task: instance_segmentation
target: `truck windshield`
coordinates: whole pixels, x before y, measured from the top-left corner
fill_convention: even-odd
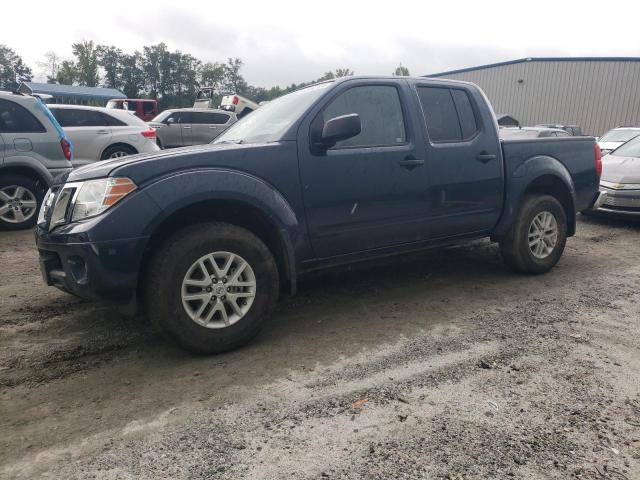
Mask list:
[[[631,157],[635,157],[640,158],[640,136],[637,136],[621,146],[617,149],[612,152],[611,155],[620,156]]]
[[[272,142],[280,140],[282,136],[295,121],[325,90],[331,84],[329,82],[308,87],[283,96],[262,106],[232,126],[212,142],[216,144],[223,143],[253,143]]]
[[[640,130],[636,130],[626,129],[625,130],[619,129],[615,129],[606,133],[606,134],[599,138],[598,142],[626,142],[640,134]]]

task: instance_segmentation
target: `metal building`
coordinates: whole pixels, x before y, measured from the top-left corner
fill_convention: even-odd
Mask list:
[[[479,85],[489,97],[495,111],[515,117],[523,125],[546,123],[580,125],[585,134],[598,136],[617,126],[624,125],[640,126],[640,57],[570,57],[566,58],[528,58],[439,73],[427,76],[469,81]]]
[[[49,103],[75,104],[104,106],[109,99],[125,99],[126,97],[123,93],[116,89],[111,88],[91,87],[77,86],[54,84],[31,82],[22,82],[18,89],[19,92],[27,94],[40,94],[49,95],[53,98]]]

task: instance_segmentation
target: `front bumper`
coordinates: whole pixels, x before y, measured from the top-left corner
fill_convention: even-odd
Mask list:
[[[593,213],[598,213],[612,215],[636,217],[640,219],[640,190],[611,189],[601,186],[599,193],[594,204],[590,210]]]
[[[135,305],[139,270],[147,238],[138,238],[100,242],[67,242],[68,238],[58,235],[52,235],[37,227],[36,232],[36,242],[39,253],[40,267],[45,283],[85,299],[100,300],[131,307]]]

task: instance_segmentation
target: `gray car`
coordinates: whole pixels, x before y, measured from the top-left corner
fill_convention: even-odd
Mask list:
[[[214,139],[237,121],[236,115],[232,112],[214,109],[192,108],[165,110],[150,122],[150,126],[156,129],[157,144],[162,148],[169,148],[210,143]]]
[[[45,194],[54,177],[71,171],[72,144],[45,104],[40,99],[28,95],[0,92],[0,229],[15,230],[33,226],[36,222],[39,209]]]
[[[624,144],[606,156],[602,158],[603,170],[600,185],[600,196],[595,206],[595,212],[616,215],[632,216],[640,218],[640,135]]]

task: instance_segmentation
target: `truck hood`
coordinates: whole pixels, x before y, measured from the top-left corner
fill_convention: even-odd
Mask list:
[[[141,185],[147,181],[176,172],[198,169],[215,168],[227,168],[248,171],[252,171],[258,162],[266,163],[271,155],[278,155],[277,150],[285,148],[285,144],[294,142],[275,142],[263,144],[210,144],[172,149],[149,154],[140,154],[104,161],[97,162],[74,170],[68,175],[67,182],[81,181],[109,176],[126,176],[132,179],[136,184]]]
[[[640,158],[632,157],[627,157],[615,155],[608,155],[603,158],[603,171],[601,179],[608,182],[627,184],[640,184]]]

